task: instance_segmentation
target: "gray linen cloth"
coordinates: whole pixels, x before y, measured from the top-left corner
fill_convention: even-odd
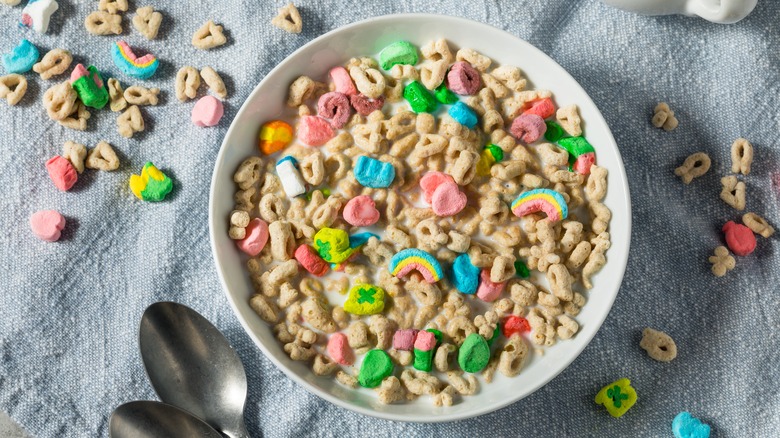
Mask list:
[[[739,220],[740,213],[719,200],[720,181],[730,170],[729,146],[738,136],[749,138],[757,151],[752,173],[747,177],[748,208],[778,225],[780,192],[778,95],[780,80],[780,1],[761,0],[752,15],[736,25],[719,25],[687,17],[643,17],[614,10],[595,0],[452,1],[298,0],[305,27],[301,35],[291,35],[269,25],[282,1],[131,1],[133,7],[150,3],[165,14],[159,39],[148,42],[132,29],[128,11],[123,38],[158,55],[162,66],[149,84],[164,90],[161,106],[142,108],[148,130],[128,141],[116,134],[115,113],[94,110],[87,132],[70,131],[47,119],[41,104],[42,93],[52,84],[30,73],[28,96],[14,109],[0,101],[0,186],[0,264],[4,269],[0,287],[0,407],[35,437],[106,437],[110,410],[128,400],[156,398],[144,374],[137,346],[137,329],[142,311],[152,302],[171,299],[194,307],[224,332],[244,362],[249,377],[248,426],[254,436],[671,436],[670,421],[683,409],[711,424],[717,436],[774,436],[780,428],[780,336],[780,261],[777,238],[760,239],[754,255],[738,259],[736,269],[720,280],[712,275],[706,258],[724,241],[719,229],[726,220]],[[456,423],[429,425],[396,423],[365,417],[328,404],[287,379],[250,341],[227,304],[214,269],[207,233],[207,205],[212,165],[223,137],[239,106],[267,72],[296,48],[327,31],[367,17],[403,12],[446,13],[488,23],[530,41],[566,68],[590,94],[611,127],[625,161],[633,200],[633,241],[625,280],[605,325],[581,356],[555,380],[529,397],[495,413]],[[98,2],[83,0],[62,0],[46,36],[17,28],[22,8],[0,5],[0,51],[6,53],[25,35],[43,51],[60,46],[73,52],[76,62],[93,63],[111,75],[110,45],[116,38],[87,35],[82,21]],[[188,122],[192,103],[179,104],[172,89],[175,73],[182,65],[212,66],[224,75],[230,93],[223,122],[217,128],[201,129]],[[102,138],[115,145],[123,164],[117,172],[85,172],[71,192],[57,192],[42,165],[70,139],[93,147]],[[137,202],[126,182],[149,159],[175,177],[176,189],[170,200],[156,205]],[[631,378],[640,400],[624,418],[614,419],[592,401],[601,386],[622,376]],[[34,210],[58,208],[69,220],[62,241],[53,245],[35,239],[27,223]],[[638,346],[643,327],[663,329],[676,339],[680,356],[668,365],[651,360]],[[191,34],[211,18],[224,25],[230,42],[223,48],[206,52],[191,47]],[[687,187],[672,172],[690,153],[709,152],[713,169]],[[651,110],[660,99],[669,102],[681,124],[669,134],[650,126]]]

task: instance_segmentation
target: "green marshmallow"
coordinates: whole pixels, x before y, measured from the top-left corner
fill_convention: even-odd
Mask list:
[[[487,366],[490,358],[490,348],[487,341],[483,337],[477,333],[471,333],[465,340],[461,346],[458,355],[458,362],[460,366],[465,372],[474,373],[479,372]]]
[[[352,287],[349,292],[348,298],[343,307],[346,312],[357,315],[371,315],[381,313],[384,308],[385,291],[380,287],[368,284],[359,284]]]
[[[434,95],[437,101],[443,104],[451,104],[456,102],[460,99],[442,83],[442,84],[437,87],[434,91]]]
[[[568,137],[557,140],[558,144],[570,154],[571,157],[572,155],[575,159],[581,155],[587,153],[595,152],[594,147],[583,137]]]
[[[74,88],[78,95],[80,100],[84,103],[85,106],[97,109],[101,109],[109,102],[109,95],[105,83],[102,79],[97,68],[90,65],[87,69],[89,75],[80,77],[71,83],[72,88]]]
[[[414,358],[413,367],[420,371],[429,372],[432,370],[432,366],[435,348],[428,351],[424,351],[414,348]]]
[[[503,160],[504,156],[503,150],[498,146],[494,144],[490,144],[485,147],[485,148],[493,157],[495,161],[496,162],[500,162]]]
[[[414,65],[418,62],[417,48],[409,42],[403,41],[397,41],[385,47],[379,54],[379,59],[382,69],[389,70],[396,64],[403,64]]]
[[[427,112],[429,113],[435,111],[438,105],[437,101],[423,85],[418,81],[413,81],[406,86],[403,91],[403,96],[409,104],[412,110],[416,113]]]
[[[394,367],[391,359],[385,351],[377,349],[369,351],[364,358],[358,376],[358,381],[360,385],[366,388],[374,388],[380,385],[383,379],[391,375]]]
[[[565,132],[561,126],[557,123],[553,121],[546,121],[545,123],[547,127],[544,136],[547,141],[552,142],[556,142],[565,136]]]
[[[347,232],[341,229],[323,228],[314,235],[314,246],[321,258],[330,263],[340,263],[348,259],[354,252],[349,243],[349,236]]]
[[[522,278],[528,278],[530,275],[530,271],[529,269],[522,260],[516,260],[514,264],[515,269],[516,271],[516,275],[517,275]]]

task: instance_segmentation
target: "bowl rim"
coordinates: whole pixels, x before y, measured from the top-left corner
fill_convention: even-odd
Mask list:
[[[418,13],[401,13],[383,15],[360,20],[331,30],[309,41],[287,56],[264,76],[248,96],[234,116],[234,120],[247,109],[249,102],[253,101],[268,77],[272,76],[276,71],[285,68],[287,63],[308,47],[328,38],[337,33],[347,32],[354,28],[370,23],[380,25],[384,22],[407,18],[416,19],[445,20],[480,27],[491,32],[500,31],[517,43],[537,52],[548,61],[559,67],[561,71],[586,98],[588,103],[596,109],[597,122],[607,127],[607,139],[611,142],[620,164],[618,173],[610,168],[610,177],[618,176],[625,191],[622,201],[626,206],[629,214],[626,218],[627,236],[625,255],[621,260],[610,259],[610,267],[619,269],[618,290],[614,293],[605,309],[596,320],[589,321],[589,324],[597,324],[598,328],[582,343],[573,348],[575,351],[564,360],[558,370],[547,377],[534,383],[528,392],[517,397],[508,397],[500,402],[477,408],[465,413],[455,414],[442,413],[423,419],[409,419],[397,414],[382,412],[347,402],[309,383],[275,358],[240,315],[240,311],[229,291],[222,267],[218,261],[215,226],[216,217],[215,206],[215,199],[219,165],[223,161],[225,152],[228,147],[227,142],[236,126],[233,120],[224,137],[215,161],[209,193],[209,239],[215,266],[223,291],[236,317],[244,330],[269,360],[289,378],[311,393],[339,407],[371,417],[387,420],[414,423],[438,423],[468,419],[487,414],[506,407],[532,394],[550,382],[571,365],[591,342],[602,326],[613,306],[624,278],[630,252],[632,229],[632,208],[630,196],[630,189],[622,157],[611,130],[599,108],[580,84],[569,72],[543,51],[527,41],[504,30],[488,24],[462,17],[442,14]]]

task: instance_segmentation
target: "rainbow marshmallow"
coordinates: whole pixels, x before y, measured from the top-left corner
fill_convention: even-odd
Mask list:
[[[393,256],[388,267],[391,274],[399,278],[403,277],[412,270],[416,270],[421,273],[428,283],[434,283],[440,280],[443,276],[443,271],[438,261],[428,253],[419,249],[404,249]]]
[[[133,52],[129,45],[123,41],[119,41],[112,46],[112,57],[116,66],[124,73],[132,77],[140,79],[148,79],[155,73],[159,65],[159,61],[151,54],[147,54],[139,58]]]
[[[522,193],[511,205],[511,210],[516,216],[521,217],[536,212],[543,211],[551,222],[556,222],[566,218],[568,215],[568,208],[565,200],[561,194],[551,189],[535,189]]]

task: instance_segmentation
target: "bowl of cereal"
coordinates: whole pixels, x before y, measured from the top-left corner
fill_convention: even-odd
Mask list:
[[[532,45],[491,26],[456,17],[412,14],[372,18],[334,30],[304,45],[267,74],[240,109],[225,138],[215,164],[210,197],[210,237],[218,273],[229,302],[245,330],[265,355],[293,380],[330,403],[368,415],[399,421],[432,422],[457,420],[491,412],[533,393],[565,369],[583,350],[603,323],[619,290],[627,262],[631,231],[631,212],[627,181],[620,154],[607,124],[589,96],[565,70]]]

